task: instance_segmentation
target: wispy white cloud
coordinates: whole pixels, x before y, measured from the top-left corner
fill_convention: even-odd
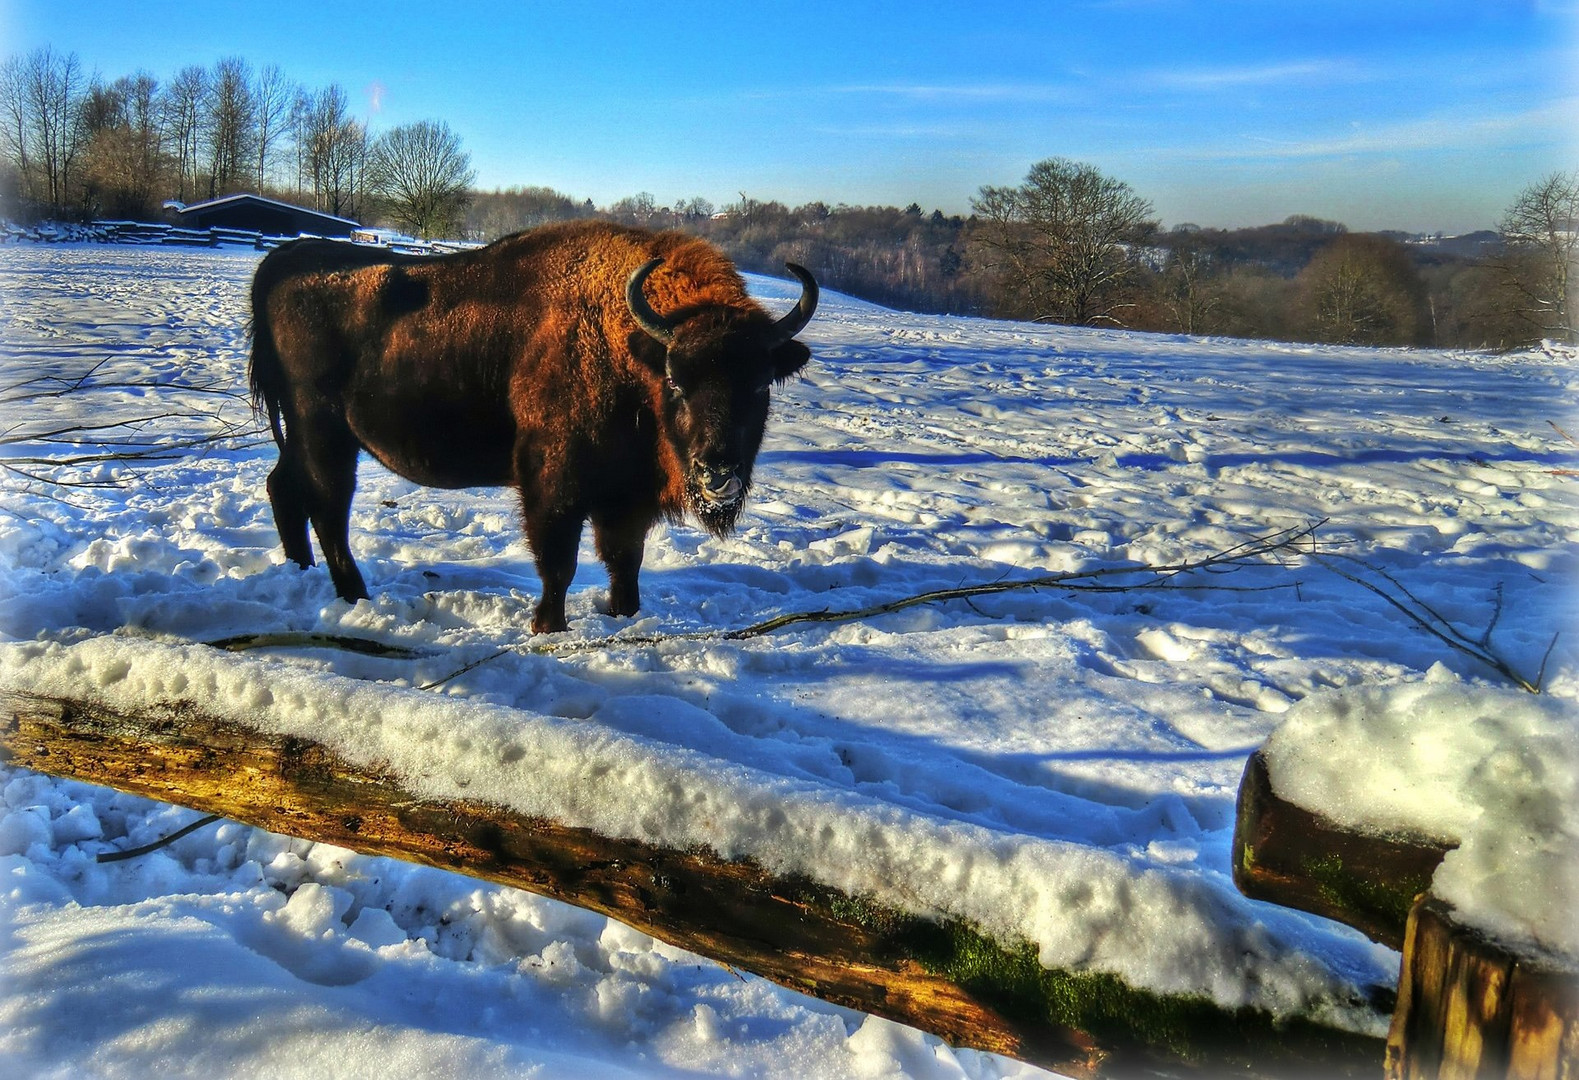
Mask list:
[[[1574,116],[1579,115],[1579,98],[1562,98],[1525,111],[1492,115],[1470,116],[1456,114],[1422,117],[1384,124],[1356,124],[1346,133],[1306,138],[1282,138],[1261,134],[1246,134],[1240,141],[1205,147],[1175,147],[1171,155],[1192,160],[1285,160],[1332,158],[1360,155],[1412,153],[1426,151],[1489,151],[1520,142],[1553,140],[1574,143]]]
[[[1376,77],[1365,66],[1349,59],[1308,59],[1265,64],[1153,69],[1119,75],[1103,70],[1072,72],[1062,81],[1018,82],[918,82],[856,83],[821,87],[814,91],[832,95],[883,98],[921,105],[948,103],[991,105],[1077,104],[1110,95],[1115,87],[1169,93],[1214,92],[1246,89],[1330,85],[1340,82],[1359,83]]]
[[[810,134],[846,140],[908,142],[920,144],[945,145],[952,147],[971,145],[985,141],[991,142],[997,131],[984,131],[979,124],[938,122],[932,123],[916,123],[900,121],[889,123],[873,121],[860,123],[814,123],[804,128]]]
[[[1154,89],[1210,91],[1344,81],[1358,81],[1370,77],[1361,66],[1349,60],[1311,59],[1267,64],[1239,65],[1155,70],[1137,73],[1131,81]]]
[[[1070,86],[1044,83],[961,83],[886,83],[837,85],[824,88],[824,92],[839,95],[860,95],[901,99],[930,103],[946,102],[1041,103],[1066,101],[1076,96],[1077,91]]]

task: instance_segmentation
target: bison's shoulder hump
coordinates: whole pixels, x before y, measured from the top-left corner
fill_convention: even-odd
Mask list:
[[[679,233],[661,234],[660,239],[671,241],[654,253],[666,261],[653,278],[664,281],[691,305],[732,307],[756,311],[759,306],[750,297],[742,277],[732,262],[714,246],[705,240]]]

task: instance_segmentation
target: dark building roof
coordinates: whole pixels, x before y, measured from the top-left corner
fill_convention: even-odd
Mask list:
[[[272,236],[293,236],[304,234],[332,237],[349,237],[358,222],[252,194],[237,194],[187,206],[168,204],[181,226],[196,229],[222,228],[253,231]]]

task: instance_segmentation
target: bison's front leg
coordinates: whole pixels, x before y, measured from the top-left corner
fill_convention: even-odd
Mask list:
[[[529,513],[526,517],[525,526],[542,584],[542,595],[534,614],[533,631],[538,634],[568,630],[565,610],[565,598],[575,572],[582,525],[580,516]]]
[[[644,520],[628,520],[615,523],[594,518],[593,523],[597,551],[608,572],[610,583],[608,613],[622,618],[635,615],[640,607],[638,577],[643,557],[645,536],[651,522]]]

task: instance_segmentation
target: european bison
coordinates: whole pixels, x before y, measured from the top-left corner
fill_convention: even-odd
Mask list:
[[[412,256],[336,241],[305,239],[283,245],[261,261],[252,286],[253,338],[250,377],[255,406],[267,412],[281,456],[266,485],[286,556],[305,568],[314,562],[306,528],[312,523],[338,595],[353,601],[369,594],[348,547],[348,520],[360,448],[403,477],[437,488],[514,484],[543,589],[532,623],[535,632],[566,630],[565,604],[584,522],[591,520],[598,554],[609,570],[611,614],[632,615],[639,607],[638,577],[646,533],[659,517],[676,520],[689,510],[715,535],[731,530],[747,492],[769,409],[769,388],[801,369],[810,351],[794,339],[815,312],[819,287],[806,269],[787,263],[804,288],[796,308],[776,321],[749,297],[737,271],[717,250],[699,239],[598,223],[576,223],[522,232],[477,250],[435,257]]]

